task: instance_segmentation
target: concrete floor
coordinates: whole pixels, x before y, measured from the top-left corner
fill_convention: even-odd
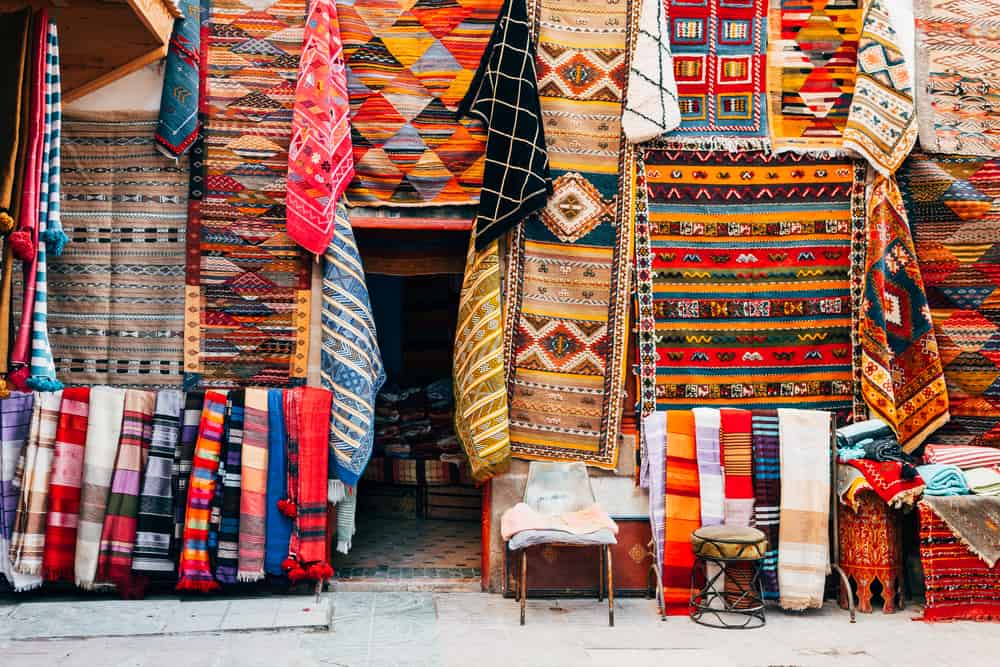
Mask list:
[[[516,602],[493,595],[474,593],[337,593],[325,595],[334,599],[332,630],[316,626],[282,631],[217,631],[156,636],[24,641],[0,635],[0,663],[5,667],[42,665],[195,667],[233,665],[262,667],[332,665],[358,666],[446,665],[483,667],[612,665],[626,667],[686,665],[810,665],[840,667],[887,665],[926,666],[996,666],[1000,652],[1000,624],[953,623],[927,624],[912,620],[920,611],[913,607],[894,615],[860,615],[857,624],[849,625],[847,614],[830,603],[824,609],[801,615],[770,612],[766,628],[748,631],[724,631],[700,627],[681,617],[660,622],[650,600],[622,599],[616,603],[617,628],[607,628],[606,606],[591,600],[529,600],[527,626],[519,627]],[[99,612],[92,602],[52,602],[52,613]],[[16,609],[0,608],[0,629],[8,628]],[[287,597],[274,597],[275,609],[298,606]],[[124,634],[134,624],[124,619],[115,634]],[[212,604],[216,601],[191,601],[182,604]]]

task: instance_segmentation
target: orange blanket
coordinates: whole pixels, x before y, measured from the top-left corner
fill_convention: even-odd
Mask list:
[[[696,453],[694,415],[689,411],[669,411],[667,415],[665,505],[665,526],[664,559],[662,564],[664,611],[668,615],[687,615],[689,610],[691,575],[694,559],[690,541],[691,533],[700,527],[700,491]]]

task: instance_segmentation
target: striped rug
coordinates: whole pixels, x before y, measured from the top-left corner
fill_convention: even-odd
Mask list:
[[[111,385],[150,389],[177,386],[181,383],[184,263],[187,189],[187,160],[176,163],[158,152],[153,138],[156,116],[101,115],[97,116],[67,115],[62,124],[62,181],[61,220],[70,241],[60,257],[50,257],[47,268],[49,334],[58,377],[68,385]]]

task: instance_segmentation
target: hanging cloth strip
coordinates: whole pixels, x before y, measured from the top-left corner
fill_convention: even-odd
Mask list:
[[[63,230],[60,218],[60,199],[61,91],[58,36],[55,20],[50,20],[48,25],[45,76],[45,116],[43,130],[43,156],[41,173],[36,282],[30,348],[29,377],[26,382],[27,386],[38,391],[55,391],[63,388],[63,383],[57,380],[48,331],[47,283],[47,257],[60,255],[68,239]]]
[[[171,556],[171,544],[174,530],[173,491],[174,457],[179,442],[181,415],[184,403],[184,394],[176,390],[160,390],[156,396],[155,410],[152,419],[152,436],[139,499],[135,544],[132,565],[133,572],[156,577],[163,577],[175,573],[175,563]]]
[[[132,578],[132,561],[135,542],[141,478],[151,443],[156,396],[154,392],[130,389],[125,392],[124,410],[117,456],[101,538],[96,581],[114,584],[123,597],[134,597],[139,594],[144,586],[144,580]]]
[[[50,476],[61,401],[61,392],[37,393],[34,404],[28,440],[21,454],[16,477],[20,491],[12,534],[10,540],[9,555],[15,572],[25,575],[41,576],[45,544],[45,536]]]
[[[268,390],[251,388],[245,391],[244,424],[244,434],[241,458],[241,483],[237,580],[241,582],[252,582],[262,580],[264,575],[265,537],[265,525],[267,513],[268,427]]]
[[[487,132],[483,178],[473,235],[476,249],[482,250],[529,216],[544,208],[552,190],[548,153],[541,114],[536,66],[536,46],[533,40],[525,0],[505,0],[480,64],[464,98],[459,105],[457,115],[475,117],[483,122]]]
[[[25,86],[25,69],[30,43],[31,9],[25,8],[15,13],[6,14],[0,25],[0,77],[9,87],[7,93],[0,100],[0,234],[7,234],[14,228],[13,205],[15,198],[15,184],[20,143],[24,140],[24,129],[21,125],[23,90]]]
[[[767,546],[761,566],[763,597],[769,600],[777,600],[779,594],[777,573],[778,561],[780,502],[781,487],[780,474],[780,448],[778,414],[776,410],[754,409],[752,414],[753,479],[754,501],[754,526],[766,534]]]
[[[690,540],[691,533],[700,526],[699,489],[694,416],[691,411],[667,411],[666,452],[665,523],[664,561],[662,567],[664,612],[668,615],[687,615],[689,610],[691,586],[691,573],[695,562]]]
[[[724,521],[725,525],[750,526],[753,518],[752,455],[751,428],[752,423],[750,410],[724,409],[720,410],[720,446],[724,478]]]
[[[469,461],[473,479],[482,482],[507,469],[511,455],[503,338],[503,315],[499,251],[498,242],[493,242],[480,251],[476,251],[474,241],[470,238],[464,278],[459,301],[458,324],[456,331],[453,368],[455,407],[455,430]]]
[[[200,0],[180,0],[177,4],[182,14],[181,18],[175,19],[168,47],[157,128],[154,136],[159,150],[167,156],[177,159],[189,150],[197,137],[199,126],[198,112],[199,98],[199,71],[201,56]]]
[[[205,397],[205,393],[200,391],[189,391],[185,395],[181,424],[181,434],[174,453],[174,465],[171,483],[174,500],[174,525],[171,549],[171,557],[174,562],[178,562],[182,547],[187,499],[187,492],[194,455]]]
[[[266,500],[266,521],[265,572],[270,575],[285,576],[283,564],[288,555],[292,526],[292,519],[280,510],[279,503],[287,502],[288,491],[287,456],[286,446],[287,440],[283,393],[281,389],[270,389],[268,395],[268,464]]]
[[[311,0],[304,28],[304,42],[300,59],[293,111],[291,140],[288,150],[288,166],[286,198],[288,235],[302,247],[317,255],[324,253],[335,233],[335,209],[342,194],[353,178],[354,172],[347,79],[336,6],[332,0]]]
[[[12,587],[26,586],[30,588],[32,578],[14,573],[9,555],[10,540],[13,531],[20,492],[17,477],[17,470],[23,448],[28,438],[33,411],[34,395],[29,393],[12,393],[8,397],[0,399],[0,573]]]
[[[641,4],[637,33],[632,49],[622,124],[623,131],[629,143],[640,143],[652,140],[678,127],[681,122],[673,60],[670,49],[670,31],[664,0],[638,0]]]
[[[91,389],[85,449],[80,511],[74,565],[74,576],[76,585],[87,590],[93,588],[98,565],[102,533],[124,416],[125,389],[98,386]]]
[[[90,388],[78,387],[64,390],[57,425],[49,493],[49,503],[42,571],[45,581],[73,581],[74,559],[80,508],[81,488],[89,410]]]
[[[722,525],[725,515],[725,503],[724,480],[720,454],[720,411],[712,408],[694,408],[692,412],[695,420],[696,447],[699,479],[701,526]]]
[[[649,516],[654,543],[654,555],[657,568],[662,568],[664,563],[665,517],[665,493],[666,471],[665,467],[667,412],[652,412],[643,419],[643,433],[648,460],[649,472]]]
[[[333,575],[326,553],[328,444],[326,435],[330,417],[331,393],[323,389],[304,387],[285,391],[285,412],[288,437],[287,443],[288,503],[279,507],[294,518],[287,559],[283,566],[290,581],[294,583],[301,580],[324,581]]]
[[[178,571],[179,577],[176,589],[180,591],[194,591],[211,592],[219,589],[220,585],[212,576],[209,559],[209,519],[219,465],[222,437],[222,432],[227,400],[226,392],[206,391],[187,493],[183,541]]]
[[[235,390],[229,393],[223,445],[213,505],[213,516],[217,510],[219,514],[218,529],[218,539],[213,568],[216,580],[223,584],[237,583],[239,538],[242,452],[244,439],[245,390]]]

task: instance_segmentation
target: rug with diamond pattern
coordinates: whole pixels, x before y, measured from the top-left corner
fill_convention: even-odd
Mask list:
[[[207,173],[200,223],[189,228],[185,333],[185,387],[284,386],[305,380],[309,323],[310,260],[285,233],[285,187],[293,105],[307,0],[212,0],[207,39],[203,40],[207,82],[205,106],[205,169]]]
[[[502,0],[338,0],[337,7],[347,69],[356,175],[346,194],[350,206],[425,206],[477,204],[482,180],[485,134],[478,121],[457,117],[456,110],[473,77],[492,32]]]
[[[932,317],[949,396],[951,420],[927,441],[942,444],[1000,446],[1000,275],[1000,160],[983,158],[913,153],[900,171],[899,178]]]

